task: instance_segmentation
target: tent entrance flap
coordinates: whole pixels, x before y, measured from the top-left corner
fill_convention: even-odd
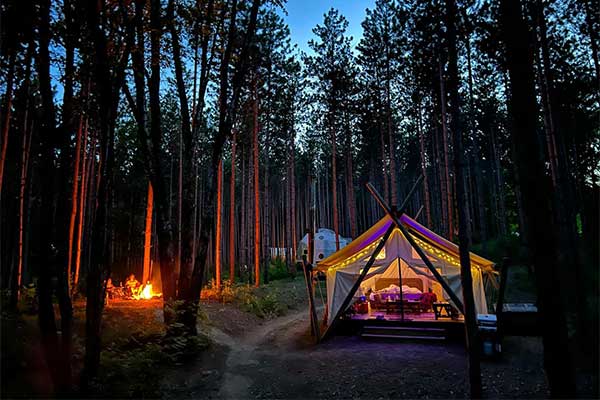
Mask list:
[[[377,244],[366,264],[361,270],[358,278],[346,293],[343,300],[339,306],[334,309],[333,303],[330,301],[335,298],[335,296],[329,297],[330,286],[329,283],[330,275],[329,271],[333,268],[329,268],[327,275],[328,299],[328,304],[330,320],[328,320],[328,327],[323,336],[323,338],[327,337],[332,330],[334,324],[349,305],[360,284],[367,274],[385,245],[394,230],[393,225],[390,225],[381,239]],[[342,282],[339,283],[340,291],[340,297],[342,297],[344,290],[342,287]],[[334,296],[339,282],[334,282],[333,291]],[[337,273],[332,270],[332,276],[335,280]],[[332,319],[330,317],[334,315]]]

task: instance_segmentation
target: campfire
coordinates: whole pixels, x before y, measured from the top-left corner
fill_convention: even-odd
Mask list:
[[[153,290],[153,286],[149,281],[147,284],[143,286],[139,292],[132,297],[136,300],[147,300],[155,298],[159,298],[162,297],[162,293],[158,293]]]

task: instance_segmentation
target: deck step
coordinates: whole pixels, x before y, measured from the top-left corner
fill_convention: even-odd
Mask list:
[[[392,339],[403,339],[416,340],[414,339],[421,340],[445,340],[446,338],[445,336],[441,336],[425,335],[426,336],[418,335],[405,335],[383,334],[367,333],[363,333],[360,337],[367,338]]]
[[[367,325],[362,328],[361,337],[375,339],[386,339],[433,340],[445,340],[447,337],[447,333],[446,329],[442,328],[421,327],[405,326],[372,325],[371,325]]]
[[[412,331],[425,332],[429,332],[434,333],[432,332],[444,333],[447,331],[442,328],[416,327],[389,326],[381,326],[364,326],[362,330],[378,330],[401,331]]]

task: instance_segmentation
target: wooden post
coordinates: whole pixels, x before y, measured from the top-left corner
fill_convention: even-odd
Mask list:
[[[503,313],[504,297],[506,286],[507,281],[508,269],[510,261],[508,257],[504,257],[501,267],[500,276],[500,283],[498,296],[496,308],[497,328],[498,337],[501,339],[504,332],[503,319]]]
[[[366,185],[368,189],[379,204],[392,219],[394,223],[401,231],[409,243],[415,250],[419,256],[455,304],[461,313],[465,312],[462,302],[452,290],[447,283],[436,269],[420,247],[417,244],[405,227],[401,223],[396,215],[393,214],[389,206],[373,186],[369,182]]]
[[[309,314],[311,330],[311,334],[314,336],[317,343],[320,341],[320,332],[316,310],[314,303],[314,299],[312,283],[312,274],[308,267],[307,262],[306,256],[303,256],[303,269],[309,302]]]

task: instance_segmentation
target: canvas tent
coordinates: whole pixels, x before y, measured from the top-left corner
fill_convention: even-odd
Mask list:
[[[369,289],[377,289],[390,282],[399,282],[401,276],[403,283],[408,282],[410,286],[419,286],[422,291],[433,291],[439,299],[452,300],[403,234],[401,230],[395,227],[358,289],[353,295],[357,297]],[[326,273],[328,319],[326,324],[330,325],[342,306],[378,244],[390,227],[394,223],[388,214],[344,248],[318,263],[317,269]],[[406,215],[402,215],[400,222],[414,241],[423,251],[433,266],[456,295],[462,300],[462,293],[458,246],[429,230]],[[471,266],[475,304],[477,313],[488,313],[483,280],[484,275],[493,273],[494,262],[471,253]]]
[[[318,262],[324,259],[336,251],[336,237],[334,231],[326,228],[319,228],[314,238],[314,253],[312,259]],[[301,258],[304,253],[304,250],[308,249],[309,234],[306,234],[299,243],[297,254],[301,262]],[[343,237],[339,234],[339,246],[340,250],[350,243],[351,239]]]

